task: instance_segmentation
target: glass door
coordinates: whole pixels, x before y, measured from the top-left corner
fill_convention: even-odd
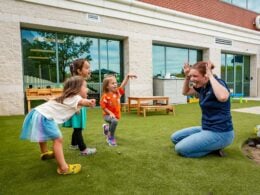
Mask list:
[[[243,56],[241,55],[234,55],[234,62],[235,72],[234,72],[235,74],[234,79],[235,87],[234,89],[235,93],[243,93],[243,86],[242,88],[243,84]]]
[[[235,93],[234,77],[234,56],[231,54],[227,54],[226,57],[226,82],[228,86],[231,91],[231,92]]]
[[[221,54],[221,78],[226,81],[227,84],[229,88],[232,93],[241,93],[245,95],[243,96],[249,96],[250,94],[250,56],[237,55],[231,54]]]
[[[245,97],[246,96],[250,96],[250,79],[251,81],[250,72],[250,57],[248,56],[244,56],[244,80],[243,78],[244,82],[243,87],[244,87],[243,89]]]

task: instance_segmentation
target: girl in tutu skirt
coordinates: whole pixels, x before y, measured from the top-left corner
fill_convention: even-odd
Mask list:
[[[62,142],[62,135],[58,125],[63,123],[68,120],[71,116],[80,110],[82,106],[94,107],[96,103],[94,99],[88,100],[87,95],[86,81],[80,76],[76,76],[68,79],[65,83],[63,92],[61,96],[55,99],[50,100],[47,102],[34,108],[26,117],[23,124],[21,136],[21,139],[27,139],[33,142],[38,142],[40,146],[41,154],[41,159],[44,160],[48,159],[55,158],[58,164],[57,173],[64,175],[70,174],[74,174],[78,173],[81,169],[81,164],[67,164],[64,158]],[[53,140],[53,151],[49,151],[47,145],[47,140]]]

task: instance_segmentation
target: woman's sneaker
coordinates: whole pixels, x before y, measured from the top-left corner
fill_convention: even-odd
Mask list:
[[[103,124],[102,128],[103,126],[103,133],[106,137],[108,135],[109,129],[109,125],[107,124]]]
[[[112,137],[108,137],[107,139],[107,143],[110,145],[108,146],[117,146],[116,139],[115,138],[111,136]]]
[[[86,148],[86,149],[80,152],[81,155],[86,156],[90,155],[95,154],[97,150],[95,149],[97,148]]]

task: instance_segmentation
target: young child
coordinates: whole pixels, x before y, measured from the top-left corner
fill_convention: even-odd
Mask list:
[[[74,129],[73,130],[70,149],[79,149],[81,155],[88,155],[95,154],[96,152],[96,148],[90,148],[85,145],[84,140],[82,133],[83,129],[86,129],[87,117],[86,111],[87,113],[87,109],[86,107],[82,107],[80,111],[72,116],[72,118],[67,121],[62,125],[65,127],[71,127]],[[81,78],[89,79],[91,74],[90,65],[90,63],[85,59],[76,59],[70,66],[70,71],[72,76],[76,76],[77,75],[83,77]]]
[[[64,158],[62,142],[62,135],[60,130],[57,124],[61,124],[68,120],[71,116],[80,110],[82,106],[87,106],[91,107],[95,106],[95,100],[90,100],[86,99],[87,95],[86,81],[80,76],[76,76],[72,77],[65,82],[63,92],[61,96],[51,100],[34,108],[26,117],[23,124],[21,136],[21,139],[27,139],[33,142],[38,142],[40,146],[41,154],[41,159],[43,160],[55,158],[58,164],[57,173],[62,175],[73,174],[78,173],[81,169],[81,164],[67,164]],[[48,151],[47,142],[49,140],[53,140],[53,151]]]
[[[137,78],[136,75],[130,74],[128,74],[123,81],[120,86],[120,87],[117,86],[117,82],[115,76],[111,75],[106,76],[103,81],[103,94],[100,101],[100,105],[103,110],[103,114],[104,120],[109,124],[103,124],[103,127],[104,135],[107,136],[107,143],[111,146],[117,146],[115,135],[116,128],[121,115],[121,111],[120,106],[121,108],[120,102],[120,98],[124,93],[123,87],[127,84],[129,78]]]

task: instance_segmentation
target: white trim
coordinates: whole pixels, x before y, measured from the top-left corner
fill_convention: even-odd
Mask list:
[[[128,20],[136,22],[148,24],[163,27],[191,32],[217,37],[222,37],[228,39],[240,41],[248,43],[260,44],[260,32],[258,31],[248,29],[227,24],[213,20],[191,15],[173,10],[156,6],[133,0],[62,0],[19,0],[23,1],[55,7],[72,10],[79,11],[86,13],[92,13],[104,16]]]

